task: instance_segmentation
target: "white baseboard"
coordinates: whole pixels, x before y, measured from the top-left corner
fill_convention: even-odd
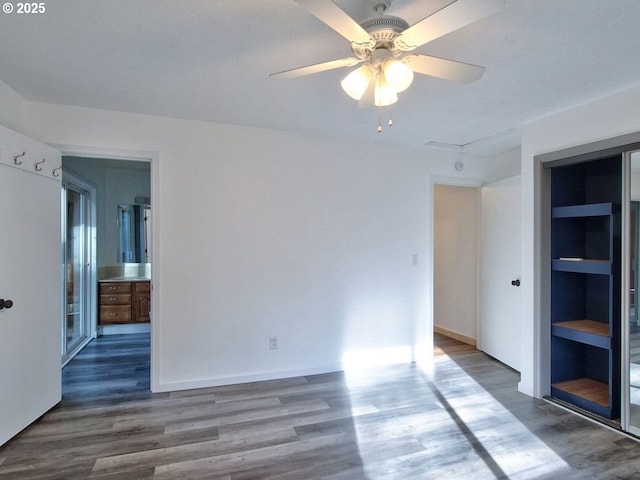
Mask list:
[[[98,326],[98,332],[97,332],[99,336],[108,335],[126,334],[139,333],[150,333],[151,329],[151,325],[148,323],[139,323],[135,324],[110,325]]]
[[[477,346],[477,340],[474,338],[466,336],[439,326],[434,326],[434,330],[435,332],[446,336],[467,344],[471,345],[475,347]]]
[[[168,392],[193,389],[213,387],[238,384],[280,379],[310,375],[322,374],[343,371],[342,366],[336,365],[337,366],[322,367],[299,370],[272,372],[254,374],[231,377],[225,377],[193,381],[161,383],[152,391],[155,393]]]

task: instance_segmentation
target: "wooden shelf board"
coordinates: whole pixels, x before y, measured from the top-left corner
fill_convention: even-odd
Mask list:
[[[552,262],[552,270],[557,271],[580,273],[603,274],[611,274],[611,261],[607,259],[593,259],[571,260],[556,258]]]
[[[606,216],[612,213],[612,203],[598,203],[596,204],[583,204],[563,206],[557,206],[552,208],[552,218],[576,218],[596,216]]]
[[[609,325],[606,323],[589,320],[577,320],[561,322],[557,322],[552,325],[580,331],[582,332],[609,337]]]
[[[609,388],[607,384],[588,378],[583,378],[574,380],[552,384],[554,387],[598,404],[604,407],[609,407]]]

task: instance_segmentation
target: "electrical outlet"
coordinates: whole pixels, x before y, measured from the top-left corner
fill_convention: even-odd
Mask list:
[[[269,339],[269,347],[271,350],[278,349],[278,337],[276,336],[271,336]]]

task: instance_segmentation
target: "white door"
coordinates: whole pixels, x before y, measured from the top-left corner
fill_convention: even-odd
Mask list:
[[[516,370],[520,370],[520,335],[522,318],[521,309],[521,290],[519,286],[521,267],[521,203],[521,176],[511,178],[483,186],[481,190],[480,256],[479,297],[478,348]]]
[[[0,126],[0,299],[4,300],[4,308],[0,309],[0,446],[7,441],[61,400],[61,354],[60,321],[62,312],[61,249],[61,203],[60,170],[56,170],[61,164],[60,152]],[[13,304],[8,308],[8,299]]]

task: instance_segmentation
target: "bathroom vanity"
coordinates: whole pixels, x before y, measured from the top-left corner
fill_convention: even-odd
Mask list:
[[[137,323],[150,323],[150,281],[126,281],[108,280],[99,282],[99,324],[103,325]]]
[[[149,264],[124,264],[117,267],[106,267],[99,272],[98,291],[98,324],[102,326],[107,325],[141,324],[150,322],[151,299],[150,268]]]

